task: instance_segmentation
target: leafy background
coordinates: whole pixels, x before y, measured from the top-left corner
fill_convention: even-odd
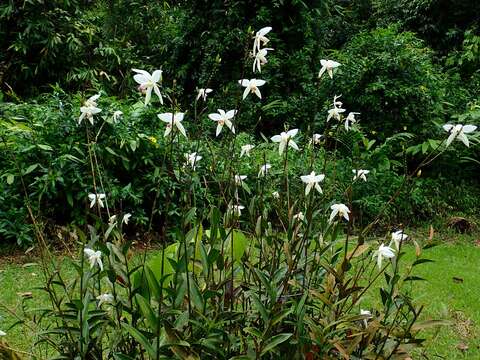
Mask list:
[[[0,6],[0,129],[2,153],[0,160],[0,237],[26,245],[33,240],[24,201],[30,201],[36,212],[45,216],[45,227],[85,222],[85,197],[91,181],[84,147],[85,131],[76,125],[80,103],[90,95],[102,90],[103,115],[127,108],[138,101],[130,68],[162,69],[169,94],[174,95],[180,109],[192,112],[196,88],[208,86],[215,89],[211,100],[220,108],[234,107],[239,91],[236,81],[250,72],[249,32],[267,25],[272,26],[269,66],[260,75],[269,82],[262,90],[267,101],[261,104],[248,101],[239,120],[243,132],[268,136],[284,127],[299,126],[306,134],[323,129],[330,100],[339,90],[347,110],[360,112],[360,122],[373,141],[383,142],[388,137],[414,133],[415,138],[377,149],[373,158],[363,160],[376,174],[356,204],[367,219],[375,214],[386,200],[381,194],[391,194],[401,181],[402,165],[412,170],[428,151],[438,145],[433,139],[443,135],[440,125],[450,121],[479,124],[480,59],[479,2],[446,0],[362,0],[272,1],[194,0],[153,2],[140,0],[97,1],[75,0],[6,0]],[[142,108],[139,102],[134,112],[126,112],[121,125],[105,127],[99,145],[108,191],[122,209],[134,212],[137,230],[148,231],[152,194],[161,182],[155,175],[162,153],[162,131],[154,114],[170,109]],[[402,197],[387,222],[422,221],[432,216],[460,213],[469,216],[478,212],[478,145],[458,152],[447,152],[440,161],[425,170],[409,195]],[[342,63],[333,82],[316,81],[322,58],[332,58]],[[19,179],[20,173],[26,178],[26,189]]]

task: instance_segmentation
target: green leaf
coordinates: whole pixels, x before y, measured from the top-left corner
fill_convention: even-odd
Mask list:
[[[176,256],[178,249],[179,245],[178,243],[174,243],[165,248],[165,249],[148,261],[147,261],[146,265],[150,268],[158,282],[163,282],[161,283],[169,282],[174,271],[173,267],[169,259],[176,260]],[[162,253],[164,254],[163,265],[163,273],[164,279],[161,279],[162,271]]]
[[[178,308],[182,303],[184,299],[187,289],[187,283],[185,278],[183,277],[182,276],[182,280],[176,290],[176,295],[174,303],[174,306]]]
[[[429,143],[427,142],[423,142],[421,146],[422,151],[422,155],[423,154],[427,153],[429,147]]]
[[[208,256],[207,251],[204,244],[202,243],[200,243],[199,248],[200,255],[200,259],[202,264],[202,268],[203,274],[205,277],[206,278],[207,277],[209,273],[208,268],[209,267]]]
[[[122,325],[130,334],[145,350],[152,359],[155,358],[156,352],[155,350],[149,341],[141,332],[134,328],[130,325],[126,323],[122,323]]]
[[[272,318],[271,324],[272,326],[280,322],[287,316],[291,313],[292,313],[295,308],[292,306],[291,308],[285,309],[281,311]]]
[[[135,152],[135,151],[137,148],[137,142],[134,140],[130,140],[129,143],[130,147],[133,152]]]
[[[74,206],[73,202],[73,198],[72,193],[68,192],[66,195],[67,200],[68,204],[72,207]]]
[[[255,232],[257,237],[260,238],[262,234],[262,216],[258,216],[256,223]]]
[[[82,340],[86,343],[88,343],[90,334],[89,329],[90,331],[88,319],[89,317],[89,306],[91,298],[91,295],[88,291],[87,293],[83,299],[81,311],[82,316],[81,333]]]
[[[272,288],[271,283],[267,278],[264,273],[260,270],[255,268],[254,270],[256,275],[257,275],[263,285],[269,294],[270,300],[272,304],[276,302],[276,293],[274,289]]]
[[[22,172],[22,174],[23,176],[28,174],[35,170],[39,165],[38,163],[36,164],[30,165],[27,169]]]
[[[271,351],[280,344],[284,342],[289,339],[292,335],[291,333],[284,333],[282,334],[276,335],[272,337],[266,342],[265,343],[261,352],[261,356]]]
[[[190,293],[194,307],[196,307],[199,312],[203,311],[204,305],[204,301],[196,282],[192,277],[192,276],[188,275],[190,279],[189,284],[190,282]]]
[[[48,151],[53,151],[53,148],[51,146],[43,144],[37,144],[37,147],[43,150]]]
[[[120,157],[114,150],[107,146],[105,148],[106,151],[115,156]]]
[[[160,292],[161,292],[159,283],[155,277],[155,276],[152,270],[147,266],[144,267],[145,273],[149,287],[155,299],[160,300]]]
[[[256,337],[257,338],[262,338],[263,336],[261,332],[261,331],[256,328],[252,327],[247,327],[243,329],[243,331]]]
[[[382,288],[378,289],[380,290],[381,300],[382,298],[382,304],[385,305],[387,303],[389,296],[387,292],[388,291],[386,291]]]
[[[227,256],[231,256],[231,243],[233,238],[233,256],[236,261],[240,261],[244,254],[248,245],[248,240],[244,234],[240,231],[236,230],[232,230],[231,234],[228,237],[226,244],[226,249],[225,253]]]
[[[265,307],[260,300],[256,294],[252,292],[250,292],[248,293],[252,300],[256,308],[259,312],[265,324],[267,323],[269,318],[268,315],[267,311]]]
[[[138,294],[134,297],[139,305],[141,313],[145,319],[147,324],[152,331],[154,331],[157,327],[157,317],[154,312],[149,302],[142,296]]]
[[[6,181],[8,185],[9,185],[13,184],[14,180],[14,178],[15,178],[13,174],[7,174]]]

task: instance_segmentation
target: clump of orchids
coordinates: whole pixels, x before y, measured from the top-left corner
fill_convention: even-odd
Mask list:
[[[400,302],[398,264],[403,244],[411,238],[400,228],[388,233],[386,239],[366,242],[367,233],[379,219],[358,232],[354,223],[357,217],[352,194],[375,176],[375,171],[361,159],[343,169],[348,186],[342,195],[332,195],[339,180],[327,161],[336,162],[325,151],[319,155],[321,145],[332,139],[330,129],[343,133],[360,131],[357,111],[346,112],[340,95],[335,95],[326,115],[324,134],[315,133],[316,129],[303,138],[300,129],[287,127],[260,144],[240,143],[238,134],[242,127],[238,120],[243,102],[263,102],[262,92],[268,81],[256,78],[268,63],[271,27],[264,27],[253,34],[251,77],[236,80],[239,101],[197,113],[198,103],[208,109],[216,92],[203,83],[191,97],[196,110],[182,109],[162,87],[162,70],[132,69],[145,107],[158,103],[162,106],[169,101],[171,106],[157,114],[165,146],[160,178],[168,178],[173,184],[164,189],[157,185],[150,223],[157,212],[163,220],[166,240],[160,256],[132,270],[128,266],[127,256],[111,243],[103,244],[96,238],[83,246],[82,257],[88,268],[86,283],[98,275],[109,279],[93,286],[94,292],[89,298],[96,302],[97,314],[114,316],[104,323],[131,335],[129,344],[138,341],[142,356],[144,352],[151,358],[167,358],[179,354],[182,358],[233,357],[239,353],[255,358],[284,352],[287,357],[299,351],[307,358],[315,358],[315,345],[324,347],[318,358],[337,358],[341,354],[358,358],[392,357],[411,336],[411,327],[404,327],[403,317],[416,321],[419,313]],[[103,239],[108,240],[129,224],[131,213],[110,213],[109,195],[99,177],[86,197],[86,205],[102,219],[107,211],[108,220]],[[382,310],[359,308],[365,293],[387,268],[391,275],[385,275],[387,285],[382,288]],[[445,149],[457,140],[469,147],[469,135],[477,129],[474,125],[448,124],[443,127],[446,132]],[[86,100],[80,110],[79,123],[91,128],[102,112],[98,93]],[[319,85],[338,75],[340,63],[328,58],[320,61]],[[301,152],[312,154],[302,173],[289,172],[291,159]],[[194,136],[199,116],[207,122],[215,136],[206,138],[202,123],[201,138]],[[129,118],[116,109],[111,116],[114,125]],[[215,330],[207,340],[205,328],[194,332],[193,327],[202,327],[205,322]],[[214,320],[228,313],[219,329]],[[285,333],[297,322],[303,323],[295,332]],[[157,200],[162,189],[166,199],[160,206]],[[171,210],[174,200],[182,211]],[[214,201],[209,196],[210,188],[214,188]],[[90,137],[90,154],[95,151]],[[93,169],[97,158],[90,156]],[[119,234],[115,239],[119,242],[125,240]],[[128,308],[128,315],[122,314],[122,308]],[[119,282],[125,293],[118,292]],[[410,318],[404,314],[408,311],[413,314]],[[136,276],[136,285],[130,277]]]
[[[162,70],[155,70],[151,74],[145,70],[133,69],[135,81],[139,84],[138,89],[145,96],[144,105],[149,105],[152,100],[152,91],[157,95],[159,101],[163,106],[163,97],[161,92]],[[264,27],[256,32],[253,37],[252,66],[252,71],[261,73],[262,66],[266,66],[268,53],[275,49],[266,46],[271,40],[266,36],[272,31],[272,27]],[[350,112],[345,116],[346,111],[340,99],[341,95],[334,95],[332,106],[328,111],[326,119],[327,123],[333,120],[343,124],[345,131],[351,131],[358,122],[359,112]],[[174,136],[178,133],[188,139],[187,130],[183,124],[185,117],[185,112],[167,112],[158,114],[158,118],[166,124],[164,137]],[[232,134],[236,134],[235,119],[239,111],[234,109],[228,110],[218,109],[217,112],[208,114],[208,118],[216,124],[215,137],[219,137],[224,127],[228,128]],[[446,148],[455,140],[462,141],[468,148],[469,142],[468,135],[477,129],[475,125],[447,124],[442,127],[448,134],[446,141]],[[290,129],[271,137],[271,141],[278,144],[278,152],[281,157],[287,148],[297,151],[301,150],[295,139],[299,133],[299,129]],[[408,237],[400,230],[392,234],[392,242],[396,247],[386,246],[382,243],[374,253],[380,268],[383,259],[392,259],[400,248],[399,244]],[[319,184],[325,181],[327,175],[312,170],[309,174],[300,176],[299,180],[305,184],[305,196],[309,196],[313,188],[320,194],[324,194]],[[79,123],[86,119],[93,125],[95,116],[102,112],[97,103],[100,93],[87,99],[80,109]],[[245,100],[251,93],[262,100],[260,88],[266,84],[265,80],[254,78],[238,80],[238,84],[244,88],[241,98]],[[328,218],[328,223],[342,220],[346,222],[350,222],[351,209],[343,203],[335,203],[330,206],[331,212]],[[321,68],[317,76],[321,79],[326,73],[332,80],[336,70],[342,65],[332,59],[321,59]],[[197,151],[185,154],[185,165],[195,171],[199,162],[203,157]],[[90,193],[88,197],[92,209],[96,204],[99,209],[104,207],[106,193]],[[359,180],[366,182],[370,171],[366,169],[352,169],[354,183]],[[265,158],[257,174],[258,179],[266,177],[272,169],[272,165]],[[210,88],[206,87],[197,89],[196,101],[207,101],[207,97],[214,91]],[[237,217],[241,217],[244,206],[239,204],[238,195],[234,203],[229,205],[230,211],[234,213]],[[251,152],[256,146],[251,144],[243,144],[240,149],[240,158],[244,156],[250,157]],[[324,135],[314,133],[309,143],[313,145],[319,145]],[[236,186],[242,186],[246,177],[234,174],[234,182]],[[113,115],[114,121],[118,122],[123,113],[117,110]],[[303,220],[305,215],[301,212],[292,218]],[[279,191],[274,191],[274,199],[281,198]],[[124,224],[128,223],[129,213],[127,218],[123,218]],[[88,259],[97,259],[92,254]]]

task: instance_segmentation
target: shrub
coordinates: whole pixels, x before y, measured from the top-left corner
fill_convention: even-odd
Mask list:
[[[341,51],[335,52],[336,59],[344,65],[340,68],[342,75],[336,78],[335,87],[339,86],[342,90],[343,97],[348,103],[348,108],[354,108],[361,113],[362,122],[367,129],[377,132],[378,136],[387,136],[407,130],[419,134],[425,135],[432,131],[432,122],[436,121],[443,124],[446,120],[443,104],[445,97],[445,79],[437,65],[433,63],[432,52],[418,39],[411,33],[399,33],[395,26],[361,33],[352,38]],[[334,85],[328,84],[327,90],[330,95]],[[369,114],[366,118],[362,118],[362,114]]]

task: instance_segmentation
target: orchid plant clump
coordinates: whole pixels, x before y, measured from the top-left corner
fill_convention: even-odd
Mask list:
[[[216,90],[203,83],[192,96],[193,110],[180,108],[173,90],[164,88],[162,71],[133,70],[139,91],[144,97],[140,106],[159,107],[157,116],[160,138],[142,138],[164,148],[155,179],[171,179],[166,187],[155,184],[152,193],[152,210],[149,226],[161,221],[158,238],[162,248],[153,254],[132,256],[131,244],[123,234],[137,215],[127,213],[112,201],[96,152],[107,114],[99,106],[100,94],[90,97],[81,108],[78,123],[86,129],[89,160],[92,170],[92,185],[84,201],[96,222],[86,232],[77,228],[80,256],[74,264],[78,277],[68,283],[59,272],[46,265],[47,281],[45,287],[53,306],[45,312],[52,321],[41,338],[63,358],[88,359],[197,359],[206,358],[239,359],[280,358],[406,359],[419,343],[418,332],[427,324],[420,321],[421,306],[416,306],[402,285],[417,278],[410,273],[424,261],[420,245],[399,229],[384,235],[390,240],[374,238],[371,231],[382,216],[362,228],[356,227],[355,194],[375,173],[364,155],[374,146],[361,131],[357,112],[347,112],[336,94],[326,115],[322,134],[287,126],[269,141],[250,143],[242,142],[241,108],[249,103],[263,101],[261,90],[269,86],[268,80],[254,78],[237,80],[238,103],[222,105],[223,110],[214,105]],[[342,146],[337,137],[346,132],[356,134],[361,155],[352,151],[350,168],[344,169],[349,178],[340,183],[335,166],[337,153],[322,145]],[[405,180],[404,187],[425,164],[430,163],[457,140],[469,147],[469,135],[477,129],[472,125],[445,125],[448,136],[434,154],[430,154]],[[266,27],[253,34],[252,71],[260,74],[273,48],[267,47],[272,28]],[[319,85],[338,76],[340,64],[332,60],[321,60]],[[399,265],[405,241],[411,241],[416,248],[416,261],[405,271]],[[112,125],[130,119],[125,111],[114,110]],[[396,203],[394,193],[385,208]],[[295,163],[301,153],[307,161]],[[301,172],[291,173],[299,167]]]

